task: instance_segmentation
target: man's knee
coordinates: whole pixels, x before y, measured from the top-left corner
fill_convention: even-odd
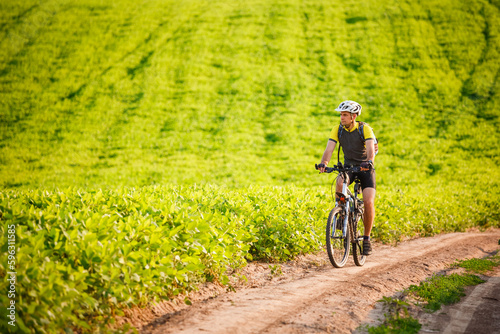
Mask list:
[[[374,199],[365,199],[363,200],[365,208],[369,207],[373,207],[375,206],[375,202]]]
[[[373,188],[365,188],[363,191],[363,200],[365,207],[370,206],[374,206],[375,202],[375,189]]]

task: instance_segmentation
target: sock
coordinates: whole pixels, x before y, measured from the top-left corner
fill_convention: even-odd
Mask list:
[[[370,240],[370,236],[363,236],[363,240]]]

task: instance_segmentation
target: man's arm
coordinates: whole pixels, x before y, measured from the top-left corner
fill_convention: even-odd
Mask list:
[[[375,146],[373,138],[372,140],[368,140],[365,142],[367,153],[367,158],[373,162],[374,162],[375,156]]]
[[[366,160],[370,160],[374,161],[374,158],[378,151],[378,141],[375,136],[373,132],[373,129],[367,124],[365,124],[364,128],[365,144],[367,151],[368,159]],[[374,155],[370,154],[370,151],[368,150],[369,142],[372,142],[374,147],[373,154]]]
[[[324,152],[320,163],[325,165],[325,167],[320,168],[320,172],[323,173],[325,170],[325,168],[328,164],[331,158],[333,153],[336,146],[336,142],[332,140],[328,140],[327,146]]]
[[[375,146],[374,141],[375,140],[371,139],[365,142],[367,153],[367,162],[362,162],[361,165],[361,171],[366,171],[370,169],[368,168],[373,168],[374,166],[375,150]],[[368,161],[371,161],[371,166],[370,164]]]

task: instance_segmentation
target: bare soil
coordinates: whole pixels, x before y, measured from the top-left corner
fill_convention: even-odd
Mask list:
[[[228,292],[226,288],[213,284],[207,284],[198,291],[187,296],[192,303],[189,307],[183,303],[186,296],[179,297],[176,301],[160,303],[143,310],[134,309],[126,311],[126,317],[119,320],[128,322],[140,329],[141,333],[153,334],[162,333],[353,333],[362,323],[376,323],[376,302],[384,296],[390,296],[412,284],[417,284],[435,273],[445,269],[456,260],[490,255],[499,250],[500,229],[484,232],[454,233],[406,241],[396,246],[374,245],[374,252],[367,260],[363,267],[356,267],[351,258],[343,269],[335,269],[329,263],[326,252],[305,256],[281,265],[262,263],[252,263],[239,273],[246,276],[248,281],[234,279],[233,284],[234,292]],[[424,314],[420,315],[425,321],[424,332],[437,332],[462,333],[472,328],[477,333],[498,331],[498,310],[493,316],[489,310],[494,306],[482,302],[498,305],[499,285],[500,278],[492,278],[491,284],[475,292],[480,302],[472,303],[472,307],[463,307],[456,313],[446,313],[433,319]],[[497,326],[493,327],[480,321],[476,321],[481,314]],[[466,319],[460,327],[448,327],[455,319]]]

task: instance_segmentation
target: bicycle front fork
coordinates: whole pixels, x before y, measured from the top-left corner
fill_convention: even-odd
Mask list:
[[[349,233],[348,230],[349,210],[347,205],[344,210],[345,210],[344,219],[342,226],[342,229],[343,237],[346,237],[347,233]]]

